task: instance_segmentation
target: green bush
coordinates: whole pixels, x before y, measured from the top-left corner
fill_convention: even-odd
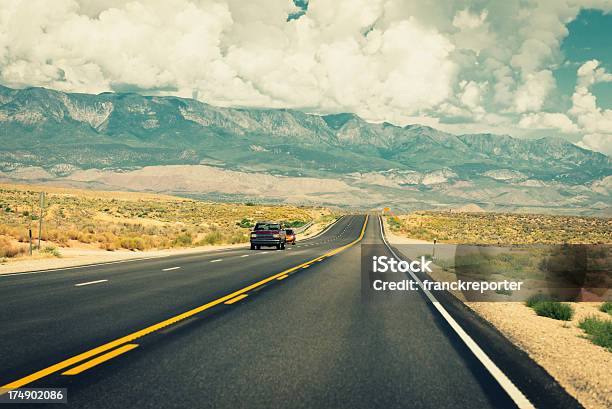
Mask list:
[[[204,245],[212,245],[221,243],[223,238],[220,232],[216,231],[212,231],[204,236],[200,243]]]
[[[578,326],[588,334],[588,338],[595,344],[603,347],[612,352],[612,320],[604,320],[594,316],[592,316],[583,319]]]
[[[503,289],[499,289],[494,292],[501,295],[511,296],[513,292],[510,290]]]
[[[569,321],[573,317],[574,311],[571,305],[554,301],[553,297],[543,294],[535,294],[528,299],[525,304],[529,307],[534,309],[537,315],[551,318],[559,320]]]
[[[123,237],[119,239],[119,247],[130,250],[143,250],[146,248],[145,247],[143,239],[136,237]]]
[[[527,299],[526,303],[525,301],[526,306],[532,308],[537,304],[541,302],[548,301],[552,301],[552,299],[550,296],[542,294],[535,294]]]
[[[570,321],[573,316],[574,312],[572,307],[568,304],[564,304],[559,302],[553,301],[542,301],[537,303],[532,307],[537,315],[559,320]]]
[[[252,222],[246,218],[243,218],[241,221],[236,223],[236,225],[242,228],[250,228],[254,226]]]
[[[188,233],[182,233],[177,236],[174,241],[174,245],[177,246],[189,246],[192,244],[193,240],[191,234],[187,232]]]
[[[607,313],[612,315],[612,302],[604,302],[600,307],[600,311]]]
[[[56,246],[48,245],[47,245],[40,250],[41,253],[46,254],[52,255],[52,256],[60,258],[61,256],[61,254],[59,250]]]
[[[231,244],[235,244],[242,243],[249,241],[249,236],[244,234],[243,232],[234,232],[236,233],[232,233],[227,239],[227,242]]]
[[[400,220],[396,217],[389,217],[388,220],[390,226],[392,230],[398,230],[401,228],[401,224]]]
[[[304,226],[307,222],[300,220],[295,220],[291,221],[287,221],[283,223],[284,227],[287,228],[293,228],[300,227]]]

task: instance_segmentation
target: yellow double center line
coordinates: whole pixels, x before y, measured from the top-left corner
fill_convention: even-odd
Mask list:
[[[50,366],[0,387],[0,395],[14,389],[19,388],[40,379],[105,352],[126,344],[130,343],[137,339],[200,313],[215,306],[226,302],[279,278],[320,260],[326,257],[330,257],[343,251],[361,241],[364,235],[368,220],[368,215],[366,215],[362,229],[358,238],[352,242],[348,244],[330,251],[316,258],[278,273],[267,278],[210,302],[165,320],[102,345]]]

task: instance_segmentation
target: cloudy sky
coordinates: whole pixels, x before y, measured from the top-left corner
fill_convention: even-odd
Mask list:
[[[475,1],[431,0],[251,0],[137,0],[0,0],[0,84],[12,87],[42,86],[67,91],[95,93],[110,91],[191,97],[220,106],[285,107],[318,113],[353,112],[371,121],[386,121],[398,124],[422,123],[455,133],[476,132],[506,133],[523,137],[559,135],[579,145],[612,154],[612,0],[515,0]]]

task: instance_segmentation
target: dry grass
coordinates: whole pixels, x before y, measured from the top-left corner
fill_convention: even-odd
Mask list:
[[[472,244],[551,244],[612,243],[612,218],[606,218],[567,216],[558,216],[530,214],[491,213],[416,212],[411,214],[389,218],[389,224],[395,232],[412,238],[430,241],[436,239],[443,242]]]
[[[609,375],[612,359],[608,349],[601,348],[584,339],[588,337],[599,346],[610,347],[610,321],[606,313],[608,307],[600,303],[560,303],[543,296],[528,299],[527,305],[517,302],[466,302],[466,304],[499,330],[512,342],[525,351],[586,407],[593,408],[610,408],[612,404],[612,379]],[[468,244],[516,245],[526,244],[612,244],[612,218],[602,218],[496,213],[472,213],[416,212],[411,214],[386,218],[394,240],[420,239],[430,242],[434,239],[449,243]],[[509,274],[521,278],[539,268],[539,263],[533,263],[536,259],[520,253],[498,253],[493,259],[499,263],[491,263],[497,274]],[[457,277],[447,269],[435,269],[433,278],[440,281],[453,281]],[[608,284],[598,284],[600,288],[609,288]],[[598,315],[598,319],[588,318]],[[479,260],[466,260],[474,263]],[[440,265],[441,259],[435,262]]]
[[[20,255],[26,254],[28,250],[28,247],[23,245],[17,245],[13,243],[13,241],[6,237],[0,236],[0,259],[5,258],[11,258],[16,257]]]
[[[329,216],[331,211],[321,208],[310,208],[291,206],[268,206],[264,205],[208,203],[169,196],[138,193],[86,191],[75,189],[12,185],[0,185],[0,234],[6,238],[1,250],[11,253],[22,250],[16,242],[24,243],[28,242],[28,228],[32,223],[33,235],[37,236],[39,213],[38,204],[40,190],[47,191],[47,200],[42,237],[43,241],[62,247],[95,247],[111,251],[118,249],[140,250],[207,245],[240,243],[248,241],[248,221],[253,222],[262,219],[279,220],[303,223]]]

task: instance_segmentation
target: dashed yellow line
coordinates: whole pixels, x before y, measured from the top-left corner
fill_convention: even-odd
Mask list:
[[[68,370],[62,373],[62,375],[76,375],[89,369],[135,348],[138,347],[138,344],[126,344],[105,354],[99,356],[93,359],[75,367]]]
[[[234,292],[170,318],[94,348],[21,378],[0,387],[0,394],[4,394],[11,390],[22,387],[35,381],[62,370],[80,362],[85,361],[98,355],[121,346],[127,347],[128,344],[142,337],[200,313],[217,305],[224,303],[250,291],[279,278],[302,268],[325,257],[330,257],[341,252],[362,240],[370,216],[366,215],[362,229],[358,238],[352,242],[335,249],[316,258],[288,269],[259,281]],[[96,359],[100,358],[111,353],[100,356]],[[120,351],[120,347],[115,351]],[[86,363],[95,361],[95,359]]]
[[[247,294],[242,294],[234,298],[227,301],[225,301],[225,305],[226,304],[230,305],[235,303],[247,297],[249,295]]]

